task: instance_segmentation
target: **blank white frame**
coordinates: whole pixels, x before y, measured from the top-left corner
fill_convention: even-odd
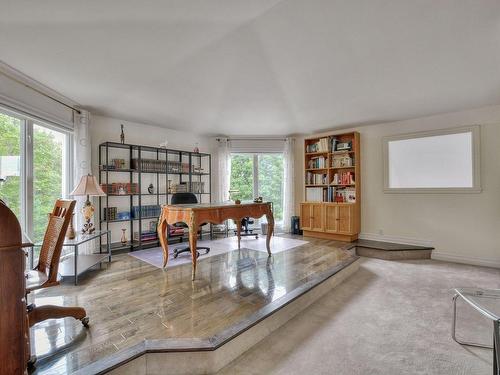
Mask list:
[[[392,136],[383,138],[384,187],[384,192],[389,193],[481,193],[480,176],[480,125],[469,126],[421,132]],[[429,143],[439,141],[439,136],[454,135],[470,135],[470,153],[464,155],[469,155],[472,159],[469,166],[472,170],[469,170],[470,176],[465,179],[473,183],[470,186],[441,187],[420,185],[411,187],[410,186],[400,187],[404,184],[391,183],[391,174],[394,181],[394,170],[395,166],[390,166],[390,157],[391,149],[393,153],[400,152],[403,147],[410,146],[417,148],[422,145],[421,138],[428,138]],[[457,142],[466,142],[467,137],[456,137]],[[409,155],[408,168],[412,168],[411,155]],[[452,138],[451,137],[447,137],[440,139],[444,141]],[[416,140],[418,142],[407,142],[406,141]],[[421,171],[415,170],[414,173],[421,173]],[[398,168],[403,168],[403,165],[399,165]]]

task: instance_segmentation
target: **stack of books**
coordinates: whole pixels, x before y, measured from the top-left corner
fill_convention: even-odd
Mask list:
[[[318,142],[310,144],[306,146],[306,153],[325,152],[329,152],[331,143],[328,137],[326,137],[319,139]]]
[[[136,183],[114,183],[110,184],[100,184],[100,185],[102,189],[106,194],[117,195],[137,194],[138,192],[138,184]]]
[[[104,219],[109,221],[110,220],[116,220],[117,218],[117,207],[104,207]]]
[[[139,218],[139,213],[141,213],[141,217],[155,217],[159,216],[161,211],[161,207],[158,205],[143,205],[141,206],[133,206],[132,209],[132,218]]]
[[[354,173],[352,172],[342,172],[340,173],[335,173],[333,177],[333,179],[331,183],[334,185],[353,185],[355,182],[354,177]]]
[[[318,185],[327,184],[327,176],[326,174],[322,174],[307,172],[306,177],[306,184],[309,185]]]
[[[170,185],[170,193],[174,194],[175,193],[189,192],[188,191],[188,184],[185,182],[181,183],[174,183]]]
[[[158,236],[156,231],[142,231],[140,236],[140,240],[141,242],[152,241],[158,240]],[[134,234],[134,239],[135,241],[139,241],[139,232],[135,231]]]
[[[309,160],[308,164],[308,168],[326,168],[326,158],[322,156],[318,156],[320,157],[314,157]]]
[[[344,189],[337,189],[334,196],[334,202],[343,203],[355,203],[356,201],[356,190],[353,188],[346,188]]]

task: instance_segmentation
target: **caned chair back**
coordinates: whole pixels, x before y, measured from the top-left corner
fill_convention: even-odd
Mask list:
[[[76,201],[59,199],[56,202],[52,213],[50,214],[46,232],[42,243],[37,270],[45,273],[48,277],[47,283],[53,283],[57,282],[57,275],[60,258],[66,232],[73,213]]]

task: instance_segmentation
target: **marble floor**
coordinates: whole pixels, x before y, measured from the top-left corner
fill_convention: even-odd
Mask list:
[[[34,373],[39,374],[66,374],[123,351],[147,339],[163,339],[210,338],[252,317],[274,302],[283,300],[288,293],[296,290],[319,275],[342,267],[355,259],[351,254],[340,249],[343,244],[335,241],[308,239],[308,243],[287,251],[277,252],[270,259],[265,252],[248,249],[236,250],[199,260],[196,281],[191,283],[191,264],[186,264],[163,270],[125,254],[114,256],[111,264],[101,270],[92,271],[81,277],[77,287],[68,282],[60,286],[37,291],[33,296],[37,305],[50,304],[85,307],[90,318],[90,329],[84,329],[79,322],[72,319],[52,320],[36,325],[32,331],[32,346],[39,358]]]
[[[492,375],[492,350],[461,346],[451,339],[452,294],[453,287],[468,286],[500,289],[500,270],[496,269],[429,260],[386,261],[377,259],[361,258],[360,270],[342,283],[220,371],[218,375],[296,374],[375,375],[399,375],[403,374],[438,375]],[[462,302],[458,304],[457,335],[463,339],[492,344],[491,323]],[[500,301],[493,300],[498,311]]]

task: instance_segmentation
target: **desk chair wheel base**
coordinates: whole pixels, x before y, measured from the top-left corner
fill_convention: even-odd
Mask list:
[[[82,324],[85,328],[89,328],[89,317],[87,316],[81,319]]]

